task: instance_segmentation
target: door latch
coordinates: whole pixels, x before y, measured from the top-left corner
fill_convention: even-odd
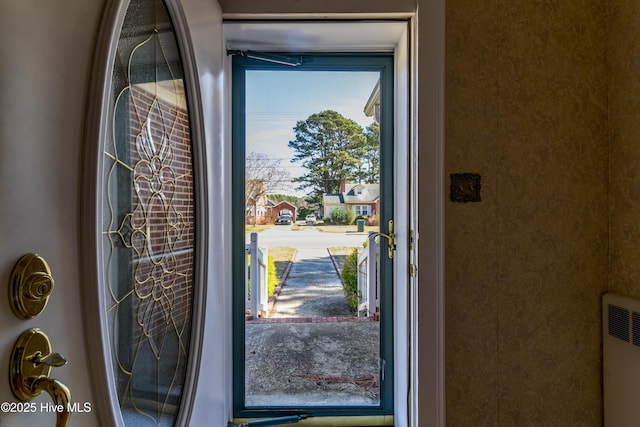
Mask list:
[[[65,365],[67,361],[61,354],[52,352],[49,339],[45,333],[36,327],[25,331],[18,339],[11,354],[10,379],[11,390],[16,397],[23,401],[28,401],[40,395],[43,390],[50,395],[53,401],[53,408],[57,418],[56,427],[63,427],[68,424],[70,413],[71,395],[69,389],[60,381],[49,377],[51,368]]]
[[[389,219],[388,224],[388,232],[387,234],[380,232],[374,232],[369,234],[369,239],[375,239],[379,237],[385,237],[388,241],[388,258],[393,259],[395,249],[396,249],[394,229],[394,221]]]

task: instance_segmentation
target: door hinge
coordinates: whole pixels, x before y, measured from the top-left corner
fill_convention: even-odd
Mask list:
[[[410,263],[409,266],[409,272],[410,276],[415,278],[417,275],[417,271],[418,269],[416,265],[412,263]]]

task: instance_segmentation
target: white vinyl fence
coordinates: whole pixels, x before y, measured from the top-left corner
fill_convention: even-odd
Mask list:
[[[358,273],[357,279],[360,302],[358,306],[358,317],[367,317],[374,316],[379,307],[378,282],[379,284],[379,268],[380,244],[373,239],[369,237],[367,247],[360,246],[358,249],[358,259],[357,263]]]
[[[249,314],[256,318],[260,315],[264,316],[268,315],[268,248],[258,248],[258,234],[254,232],[250,236],[250,243],[246,243],[245,284],[246,308]]]

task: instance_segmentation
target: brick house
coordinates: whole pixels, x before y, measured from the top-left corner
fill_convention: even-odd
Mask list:
[[[296,223],[297,207],[293,204],[287,201],[282,201],[277,203],[270,200],[264,194],[254,198],[249,196],[246,208],[246,223],[253,223],[255,213],[257,225],[258,224],[274,223],[278,216],[287,213],[292,214],[292,222]]]

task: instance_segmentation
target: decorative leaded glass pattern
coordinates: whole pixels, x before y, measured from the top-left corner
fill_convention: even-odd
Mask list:
[[[130,4],[120,37],[113,73],[111,138],[104,151],[104,262],[106,278],[106,296],[116,387],[126,426],[173,425],[179,407],[186,367],[192,314],[194,257],[194,202],[192,152],[182,70],[174,33],[166,9],[160,0],[133,0]]]

